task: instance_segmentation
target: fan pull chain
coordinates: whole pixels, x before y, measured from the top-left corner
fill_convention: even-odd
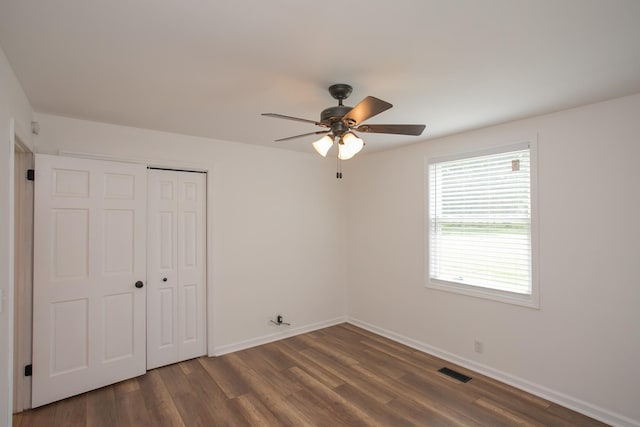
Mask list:
[[[341,161],[338,155],[337,160],[337,167],[336,178],[338,179],[342,179],[341,165]]]

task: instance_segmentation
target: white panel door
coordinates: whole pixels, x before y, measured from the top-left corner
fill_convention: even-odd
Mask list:
[[[140,286],[145,284],[146,268],[146,167],[139,165],[43,155],[35,155],[35,169],[33,335],[33,377],[32,406],[36,407],[145,373],[146,358],[145,339],[145,288]]]
[[[206,354],[206,270],[205,266],[206,174],[200,173],[159,170],[148,170],[148,244],[147,335],[147,368],[151,369]]]

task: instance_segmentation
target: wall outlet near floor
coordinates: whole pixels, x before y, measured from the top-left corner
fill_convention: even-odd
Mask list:
[[[484,350],[484,345],[482,341],[476,340],[474,342],[474,351],[477,353],[482,354]]]

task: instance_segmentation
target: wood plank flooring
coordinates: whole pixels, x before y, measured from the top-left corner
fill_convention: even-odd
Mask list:
[[[16,427],[47,426],[136,426],[332,426],[601,426],[605,424],[473,372],[348,324],[342,324],[328,328],[215,358],[199,358],[152,370],[145,375],[16,415],[12,418]],[[437,372],[443,365],[474,378],[469,383],[462,383]]]

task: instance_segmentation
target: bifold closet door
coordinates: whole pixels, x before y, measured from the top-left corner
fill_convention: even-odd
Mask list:
[[[145,343],[146,207],[146,166],[35,154],[33,337],[32,407],[36,407],[142,374],[146,371]]]
[[[151,169],[148,172],[148,218],[147,241],[148,245],[147,330],[147,370],[206,354],[206,268],[205,264],[206,220],[206,174],[201,173]]]

